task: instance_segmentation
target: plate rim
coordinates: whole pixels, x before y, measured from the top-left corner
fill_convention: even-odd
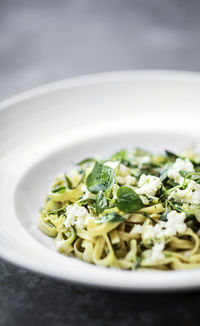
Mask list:
[[[65,79],[45,84],[20,93],[0,102],[0,115],[2,110],[4,110],[10,106],[17,104],[25,100],[33,98],[41,95],[50,93],[58,90],[93,84],[99,84],[107,82],[114,82],[143,79],[149,80],[153,79],[160,80],[173,80],[198,81],[200,84],[200,73],[192,71],[172,70],[154,70],[125,70],[107,72],[84,75]],[[151,286],[143,288],[140,286],[136,286],[129,288],[126,286],[113,285],[94,283],[69,278],[56,274],[54,270],[46,271],[44,267],[38,266],[38,262],[33,264],[30,262],[25,261],[25,259],[19,255],[14,255],[11,249],[0,247],[0,256],[7,261],[16,265],[32,271],[58,279],[61,279],[65,281],[103,288],[118,289],[128,291],[164,291],[192,289],[200,287],[200,283],[197,285],[196,279],[184,285],[170,285],[163,287],[159,287]]]

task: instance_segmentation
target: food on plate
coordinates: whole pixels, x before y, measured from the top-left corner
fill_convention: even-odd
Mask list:
[[[76,164],[74,168],[57,177],[51,186],[44,205],[40,212],[39,225],[40,229],[47,235],[55,238],[55,245],[58,251],[63,254],[76,257],[87,262],[102,266],[133,270],[140,269],[151,269],[170,270],[200,267],[200,157],[191,150],[187,150],[183,155],[178,155],[166,150],[164,154],[154,154],[142,149],[121,150],[109,158],[100,160],[93,158],[86,159]]]

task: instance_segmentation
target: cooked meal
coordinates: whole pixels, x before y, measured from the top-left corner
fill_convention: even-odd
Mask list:
[[[100,160],[93,158],[88,158],[76,164],[73,168],[57,177],[50,188],[44,206],[40,211],[39,228],[47,235],[55,238],[55,245],[58,251],[64,255],[73,256],[90,263],[107,267],[112,267],[131,270],[142,269],[151,269],[170,270],[200,267],[200,157],[191,150],[185,151],[181,156],[166,150],[164,154],[153,154],[141,149],[135,149],[131,151],[121,150],[109,158]]]

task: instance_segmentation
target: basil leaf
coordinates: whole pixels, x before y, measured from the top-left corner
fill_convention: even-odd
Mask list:
[[[66,189],[66,187],[64,186],[62,186],[57,188],[53,190],[52,189],[52,193],[57,193],[57,192],[61,193],[65,191]]]
[[[118,197],[115,202],[117,207],[122,211],[128,213],[132,213],[144,207],[144,205],[138,194],[131,188],[127,186],[123,186],[118,189],[117,196]]]
[[[89,191],[94,194],[97,194],[100,190],[105,191],[114,183],[114,173],[113,169],[98,162],[96,162],[94,167],[92,171],[88,176],[86,180],[86,186]]]
[[[127,157],[127,152],[124,148],[123,150],[119,151],[112,156],[111,158],[116,160],[120,160],[124,159],[124,161]]]
[[[97,215],[98,215],[104,211],[107,207],[107,201],[103,191],[101,190],[97,193],[96,200],[96,209]]]
[[[109,213],[103,216],[99,219],[98,219],[96,223],[99,224],[111,222],[117,222],[124,221],[125,219],[125,218],[115,212],[110,212],[112,213]]]

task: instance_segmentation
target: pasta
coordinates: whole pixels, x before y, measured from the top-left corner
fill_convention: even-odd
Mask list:
[[[51,237],[55,238],[55,244],[58,251],[65,255],[74,256],[87,262],[106,267],[113,267],[130,270],[143,269],[152,269],[167,270],[184,269],[200,267],[200,157],[191,150],[187,150],[181,156],[168,151],[163,154],[153,154],[141,149],[135,149],[131,151],[121,150],[106,160],[97,160],[93,158],[86,159],[67,172],[57,177],[51,186],[43,208],[41,209],[38,226],[42,232]]]

